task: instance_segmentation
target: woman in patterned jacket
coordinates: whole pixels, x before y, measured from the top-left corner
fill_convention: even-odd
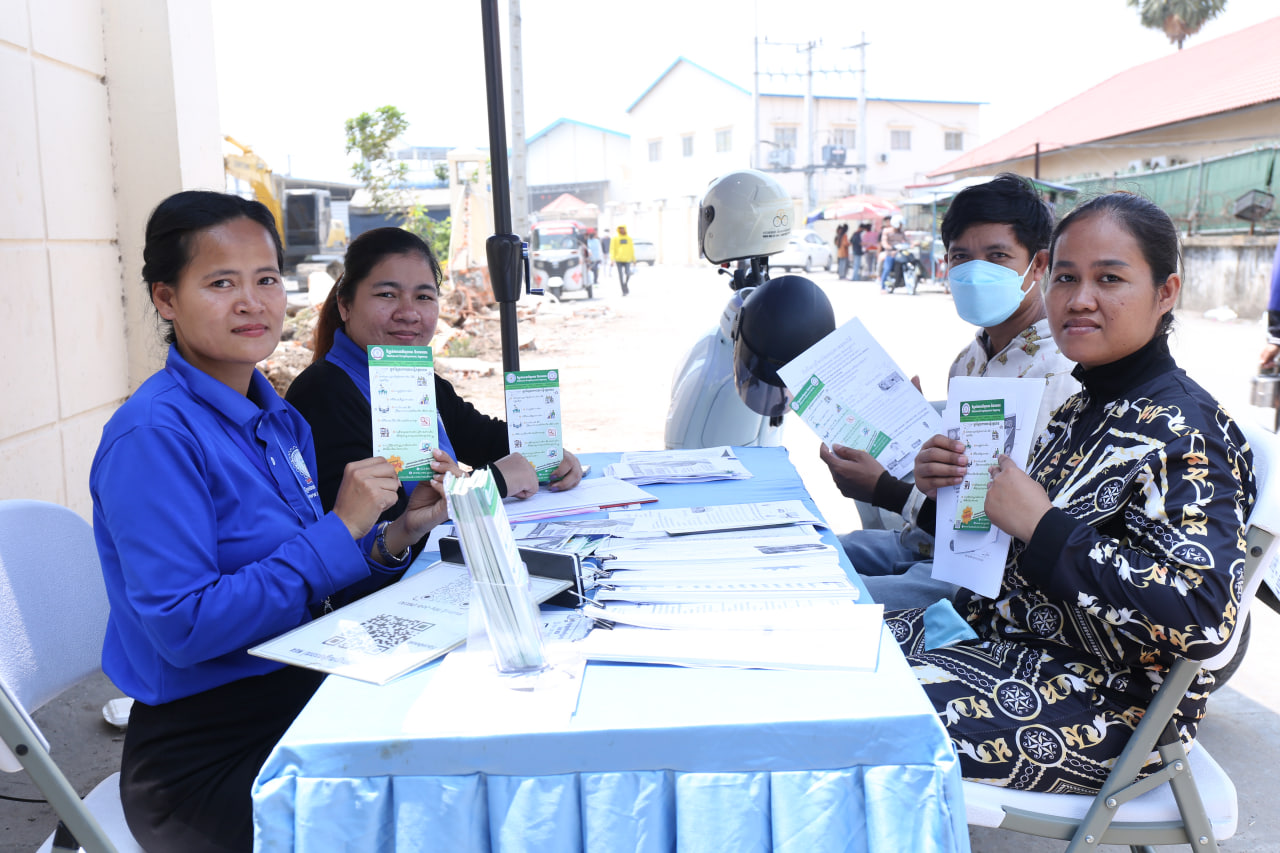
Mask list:
[[[1223,649],[1236,625],[1245,548],[1245,522],[1256,493],[1250,452],[1242,433],[1211,396],[1175,365],[1166,340],[1180,286],[1178,237],[1171,219],[1155,205],[1130,193],[1112,193],[1075,208],[1058,226],[1051,242],[1045,301],[1053,335],[1063,353],[1076,362],[1083,390],[1059,407],[1037,445],[1026,473],[1003,454],[993,471],[985,506],[992,522],[1015,537],[997,600],[970,595],[962,610],[977,638],[930,650],[921,609],[887,613],[887,619],[951,735],[966,779],[1019,789],[1068,793],[1096,793],[1175,658],[1207,659]],[[916,481],[927,494],[963,480],[964,444],[936,435],[916,460]],[[1190,746],[1214,676],[1204,671],[1177,709],[1179,737]]]

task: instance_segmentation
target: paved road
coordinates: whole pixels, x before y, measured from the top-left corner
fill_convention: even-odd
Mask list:
[[[569,444],[584,451],[661,446],[672,372],[690,345],[715,324],[730,291],[709,268],[642,268],[635,273],[630,296],[623,300],[613,280],[600,289],[594,301],[571,299],[559,307],[564,312],[607,309],[610,320],[575,327],[586,357],[565,359],[565,436],[572,435],[571,388],[588,388],[593,403],[610,388],[626,392],[609,397],[617,429],[594,425]],[[1214,696],[1200,737],[1237,782],[1242,818],[1237,836],[1221,845],[1228,851],[1280,851],[1280,818],[1266,795],[1276,789],[1271,774],[1280,761],[1280,661],[1269,651],[1280,647],[1280,615],[1264,608],[1255,614],[1252,651],[1231,682]],[[973,332],[956,315],[941,288],[926,286],[915,296],[879,294],[875,283],[837,282],[833,275],[819,272],[811,276],[831,296],[838,323],[858,315],[906,372],[920,374],[927,398],[944,398],[947,367]],[[1248,407],[1248,383],[1264,332],[1258,322],[1221,323],[1183,315],[1172,342],[1178,361],[1237,416],[1267,422],[1268,413]],[[65,694],[39,714],[59,759],[82,793],[118,767],[121,734],[102,721],[100,710],[106,700],[119,695],[103,678],[93,678]],[[817,440],[801,423],[789,421],[784,428],[784,443],[823,512],[837,531],[857,527],[857,515],[831,484],[817,456]],[[0,801],[0,851],[33,851],[53,826],[49,810],[42,806]],[[1063,850],[1064,843],[1025,838],[996,831],[971,831],[974,853],[1034,853]],[[35,797],[39,794],[20,774],[0,779],[0,796]],[[537,356],[530,356],[522,366],[537,367]],[[593,334],[604,335],[604,342],[586,339]]]

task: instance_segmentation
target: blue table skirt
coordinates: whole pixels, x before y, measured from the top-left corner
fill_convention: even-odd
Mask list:
[[[254,789],[256,844],[258,851],[716,851],[968,851],[968,837],[957,761],[941,724],[886,629],[882,636],[879,668],[873,673],[731,670],[592,663],[587,669],[577,714],[561,729],[482,735],[439,735],[416,728],[411,709],[434,675],[434,666],[382,687],[330,677],[264,764]],[[814,508],[782,448],[742,449],[740,453],[757,478],[742,482],[650,487],[663,507],[800,498]],[[615,456],[601,453],[586,458],[597,473]]]

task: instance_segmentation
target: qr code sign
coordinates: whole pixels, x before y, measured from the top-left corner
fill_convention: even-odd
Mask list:
[[[388,614],[382,614],[364,621],[358,625],[345,628],[342,632],[324,641],[325,645],[372,654],[379,654],[392,649],[422,632],[433,627],[433,623],[410,619]]]

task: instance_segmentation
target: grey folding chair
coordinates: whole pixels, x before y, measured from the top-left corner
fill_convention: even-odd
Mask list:
[[[1127,844],[1135,851],[1148,851],[1155,845],[1186,844],[1196,851],[1218,851],[1217,841],[1233,836],[1237,826],[1238,806],[1234,784],[1199,741],[1187,755],[1171,721],[1175,709],[1202,667],[1217,670],[1231,660],[1243,631],[1237,629],[1225,650],[1206,662],[1178,659],[1170,670],[1097,796],[1034,793],[1010,790],[974,782],[963,783],[969,825],[1001,828],[1037,836],[1069,840],[1068,853],[1097,849],[1098,844]],[[1254,453],[1258,496],[1247,523],[1245,585],[1237,627],[1242,627],[1262,579],[1280,555],[1280,437],[1255,424],[1239,422]],[[1134,781],[1153,749],[1159,753],[1163,766],[1144,779]]]
[[[39,851],[83,849],[92,853],[140,853],[141,849],[128,830],[120,803],[118,772],[102,782],[82,801],[49,754],[49,743],[29,715],[78,681],[98,670],[108,605],[91,526],[73,512],[56,504],[25,500],[0,501],[0,637],[4,638],[0,646],[0,769],[10,772],[25,771],[59,816],[60,824]]]

